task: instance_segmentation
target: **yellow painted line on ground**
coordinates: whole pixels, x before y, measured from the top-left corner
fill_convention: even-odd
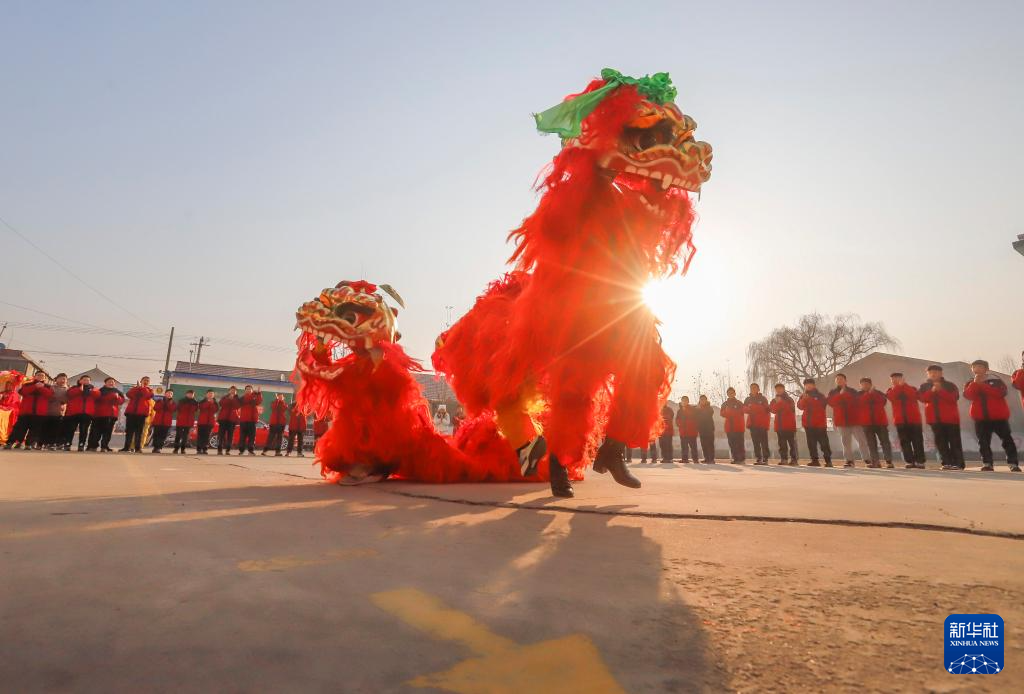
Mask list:
[[[465,613],[447,607],[436,598],[414,588],[372,594],[371,600],[378,607],[437,639],[458,642],[477,655],[456,665],[447,671],[417,677],[407,683],[413,687],[438,689],[464,694],[520,694],[524,692],[549,692],[557,694],[620,694],[624,692],[607,668],[594,644],[587,636],[580,634],[524,646],[494,633]]]
[[[379,551],[367,548],[354,548],[327,552],[322,555],[315,557],[284,556],[258,560],[250,560],[238,562],[238,567],[241,571],[250,572],[277,572],[306,567],[323,565],[351,559],[379,556]]]
[[[315,501],[272,504],[228,509],[219,509],[203,511],[173,513],[149,517],[109,521],[70,527],[51,527],[19,532],[15,531],[4,535],[2,539],[21,539],[41,537],[55,534],[84,533],[140,527],[170,523],[197,521],[272,513],[284,511],[318,509],[341,503],[343,499],[331,499]]]

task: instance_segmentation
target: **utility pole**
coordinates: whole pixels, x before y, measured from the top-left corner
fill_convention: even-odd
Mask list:
[[[170,332],[166,356],[165,359],[165,365],[163,375],[163,383],[165,390],[169,385],[169,364],[173,342],[174,332],[174,328],[172,325]]]
[[[205,337],[201,336],[197,342],[190,343],[190,346],[196,347],[195,354],[195,359],[194,363],[201,363],[201,355],[202,349],[204,345],[208,345],[211,343]]]

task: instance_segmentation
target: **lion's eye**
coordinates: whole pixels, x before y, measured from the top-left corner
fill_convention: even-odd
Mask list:
[[[358,315],[349,306],[341,305],[334,308],[333,312],[336,317],[353,325],[355,325],[358,319]]]

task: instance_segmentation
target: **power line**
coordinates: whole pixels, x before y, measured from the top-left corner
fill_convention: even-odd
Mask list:
[[[38,314],[92,328],[99,330],[120,334],[123,332],[125,336],[134,337],[138,339],[149,340],[154,339],[149,337],[141,337],[146,333],[126,331],[118,331],[102,327],[94,324],[81,321],[25,306],[6,301],[0,300],[0,304],[9,306],[32,313]],[[23,323],[22,327],[29,325],[28,323]],[[162,337],[162,334],[153,333],[157,335]],[[13,321],[10,325],[17,325]]]
[[[37,349],[32,349],[32,354],[41,354],[82,358],[86,357],[93,358],[98,358],[139,361],[148,361],[159,362],[160,356],[148,357],[140,356],[120,355],[100,354],[86,353],[68,352],[52,351]]]
[[[79,282],[109,303],[133,318],[155,329],[157,327],[129,310],[89,283],[62,263],[56,258],[35,243],[25,235],[0,216],[0,222],[12,232]]]

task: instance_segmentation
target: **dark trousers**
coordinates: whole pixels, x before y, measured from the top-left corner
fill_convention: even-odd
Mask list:
[[[163,425],[153,425],[153,451],[160,451],[164,446],[171,426]]]
[[[269,428],[269,432],[266,444],[263,450],[265,451],[271,451],[280,452],[283,437],[284,425],[271,425]]]
[[[64,440],[63,417],[60,415],[47,415],[44,418],[42,443],[46,446],[63,446]]]
[[[254,452],[256,426],[256,422],[239,422],[240,433],[239,452],[249,451],[250,453]]]
[[[727,432],[727,438],[733,462],[737,462],[744,461],[746,457],[744,436],[744,432]]]
[[[174,451],[178,451],[185,452],[188,446],[189,436],[191,430],[191,426],[178,426],[175,428]]]
[[[780,457],[780,461],[784,462],[787,458],[792,462],[796,463],[798,460],[798,450],[795,430],[778,430],[776,432]]]
[[[936,445],[942,465],[949,465],[964,468],[964,461],[962,447],[961,432],[959,424],[951,424],[940,423],[931,425]]]
[[[925,457],[923,437],[923,430],[921,424],[898,424],[896,427],[904,462],[910,464],[919,464],[923,465],[925,461]]]
[[[653,440],[649,444],[648,448],[640,448],[641,456],[641,462],[647,462],[648,454],[649,453],[652,462],[656,462],[657,458],[657,451],[656,446]]]
[[[18,418],[8,437],[6,447],[9,448],[16,444],[20,444],[24,443],[24,447],[29,447],[34,441],[32,434],[34,430],[37,432],[40,425],[37,421],[40,417],[36,415],[28,415],[22,414]]]
[[[866,425],[862,428],[869,445],[870,459],[873,464],[879,462],[879,453],[878,446],[881,445],[884,460],[888,463],[892,463],[892,452],[888,429],[887,425]]]
[[[817,462],[819,458],[819,446],[826,462],[831,464],[832,458],[832,452],[826,428],[820,427],[807,427],[805,431],[806,440],[810,455],[812,461]]]
[[[197,429],[197,452],[204,452],[208,451],[211,433],[212,431],[212,425],[199,425]]]
[[[126,451],[133,450],[140,453],[142,446],[142,431],[145,423],[146,415],[130,414],[126,414],[125,437],[125,442],[122,451]]]
[[[714,461],[716,456],[715,447],[715,435],[713,430],[699,432],[700,444],[704,462],[709,463]]]
[[[659,437],[659,446],[663,463],[671,463],[674,459],[674,443],[672,434],[665,434]]]
[[[763,461],[767,461],[770,456],[768,437],[768,432],[766,428],[758,427],[750,427],[750,433],[753,446],[755,459],[759,462]]]
[[[232,421],[219,421],[218,442],[218,452],[225,450],[230,452],[233,440],[236,423]]]
[[[286,452],[290,454],[292,452],[294,443],[297,441],[297,449],[299,453],[303,453],[303,446],[304,432],[299,430],[294,431],[289,430],[288,434]]]
[[[979,449],[984,465],[992,465],[993,459],[991,445],[991,437],[993,433],[1000,439],[1006,455],[1008,467],[1018,465],[1018,452],[1010,430],[1008,420],[975,420],[975,429],[979,444]]]
[[[111,437],[116,420],[116,417],[95,417],[92,422],[88,443],[88,450],[108,450]]]
[[[71,446],[76,432],[78,432],[78,446],[79,450],[84,449],[88,440],[88,436],[92,420],[91,415],[82,413],[77,415],[64,417],[63,430],[63,442],[65,446]]]
[[[686,436],[681,438],[681,454],[683,462],[688,462],[691,457],[692,457],[694,463],[700,462],[700,458],[698,453],[697,436]]]

